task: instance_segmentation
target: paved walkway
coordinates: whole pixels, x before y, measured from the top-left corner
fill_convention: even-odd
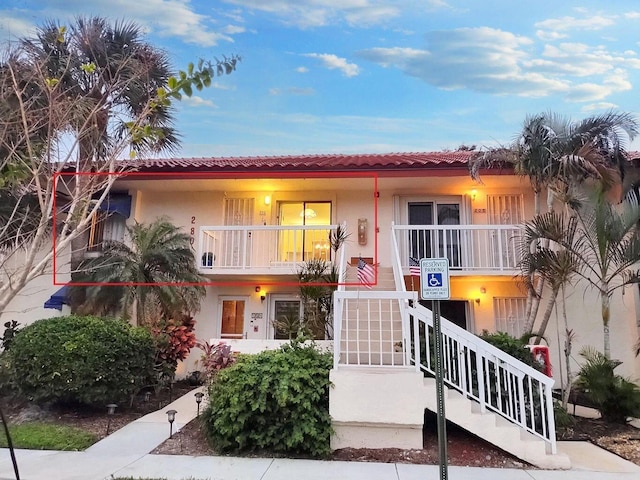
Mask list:
[[[22,480],[106,480],[114,477],[159,478],[170,480],[194,479],[199,480],[296,480],[302,478],[306,480],[422,480],[439,478],[439,466],[257,458],[219,457],[198,457],[163,455],[152,455],[148,453],[167,439],[169,432],[166,411],[170,409],[178,410],[173,430],[179,429],[196,416],[195,390],[163,409],[136,420],[83,452],[70,452],[18,450],[17,457]],[[449,480],[472,479],[477,480],[628,480],[640,478],[640,467],[586,442],[559,442],[559,450],[571,457],[573,468],[567,471],[556,471],[449,467]],[[0,480],[14,479],[9,453],[7,449],[0,449]]]

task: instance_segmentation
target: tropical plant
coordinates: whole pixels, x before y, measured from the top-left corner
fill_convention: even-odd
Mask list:
[[[631,416],[640,416],[640,389],[637,385],[614,373],[614,369],[621,364],[621,362],[609,359],[606,355],[588,346],[579,353],[586,361],[581,367],[576,385],[583,390],[589,399],[596,407],[604,420],[620,423],[626,423],[627,418]]]
[[[195,346],[204,352],[201,358],[201,363],[204,369],[204,375],[206,380],[210,383],[214,381],[220,371],[233,365],[237,360],[237,356],[233,353],[230,345],[222,342],[213,345],[206,341],[198,341]]]
[[[604,353],[610,359],[610,301],[613,294],[626,285],[640,283],[640,272],[635,264],[640,260],[640,231],[637,226],[640,221],[640,207],[636,195],[628,195],[627,200],[617,208],[608,203],[601,190],[591,201],[582,205],[575,211],[575,215],[561,221],[559,215],[553,212],[546,213],[536,218],[527,230],[530,245],[542,241],[553,247],[543,247],[538,243],[540,255],[554,256],[552,248],[563,249],[576,266],[575,274],[598,292],[601,301]]]
[[[199,310],[200,302],[205,295],[204,287],[196,285],[206,281],[198,272],[194,253],[190,245],[189,236],[163,216],[149,224],[136,223],[127,228],[129,242],[107,242],[101,257],[85,260],[81,265],[78,281],[99,284],[92,286],[73,286],[71,292],[72,302],[79,311],[104,314],[108,313],[128,317],[133,316],[139,325],[146,324],[153,326],[163,319],[177,318],[195,313]]]
[[[238,57],[226,58],[213,65],[203,62],[172,75],[166,54],[144,41],[141,27],[129,22],[108,23],[104,18],[77,18],[69,27],[51,21],[38,28],[34,37],[7,44],[0,59],[0,247],[0,266],[8,279],[0,284],[0,312],[32,280],[43,273],[52,260],[55,251],[65,251],[84,233],[121,172],[131,168],[134,162],[121,161],[124,153],[133,157],[176,148],[177,135],[173,127],[173,102],[197,89],[209,86],[214,76],[229,73],[235,69]],[[53,220],[56,214],[56,249],[42,250],[42,246],[50,242],[54,229]]]
[[[580,195],[576,194],[576,187],[589,179],[595,180],[604,191],[621,180],[624,174],[623,167],[626,161],[624,146],[625,140],[632,140],[638,132],[638,124],[631,114],[608,112],[600,115],[591,116],[576,122],[553,113],[543,113],[526,118],[521,131],[510,146],[478,152],[470,161],[470,174],[475,180],[480,181],[481,168],[510,166],[518,174],[528,178],[534,191],[535,215],[540,215],[540,196],[543,190],[547,189],[547,209],[552,212],[554,197],[560,198],[566,205],[578,207]],[[539,303],[546,281],[536,270],[528,271],[529,278],[527,282],[533,288],[528,291],[526,313],[527,317],[525,331],[532,332],[538,312]],[[545,312],[544,323],[548,322],[553,302]]]
[[[214,448],[221,451],[239,451],[264,450],[277,453],[309,454],[315,456],[324,456],[330,452],[331,418],[329,414],[329,371],[332,365],[332,354],[319,352],[313,344],[304,345],[294,341],[277,350],[263,352],[253,356],[244,357],[232,367],[221,371],[209,389],[209,405],[202,416],[207,437]]]
[[[289,334],[290,339],[300,336],[312,336],[316,339],[333,339],[333,293],[337,288],[340,278],[340,271],[336,262],[339,250],[350,235],[342,225],[338,225],[335,230],[329,232],[328,241],[332,249],[334,261],[330,262],[319,259],[311,259],[301,265],[298,272],[298,282],[300,286],[300,296],[303,306],[303,318],[299,319],[294,315],[290,315],[285,318],[274,319],[273,325]]]
[[[170,379],[174,377],[178,362],[186,359],[192,348],[196,345],[195,328],[195,321],[191,316],[183,315],[178,319],[173,318],[165,319],[161,319],[150,329],[154,337],[156,354],[155,368],[161,379]]]

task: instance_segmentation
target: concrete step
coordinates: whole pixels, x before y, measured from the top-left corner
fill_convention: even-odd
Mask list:
[[[570,460],[564,455],[559,454],[553,455],[548,454],[546,442],[503,417],[491,411],[481,412],[479,404],[458,391],[445,385],[445,413],[448,420],[507,452],[525,461],[542,468],[559,469],[565,469],[570,468]],[[433,412],[437,412],[436,386],[435,379],[431,377],[423,380],[424,391],[426,399],[426,407]]]

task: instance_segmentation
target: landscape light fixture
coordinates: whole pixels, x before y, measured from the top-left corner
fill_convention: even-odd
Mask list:
[[[168,416],[168,421],[170,425],[170,434],[169,438],[171,439],[172,438],[173,428],[173,424],[175,420],[175,416],[177,412],[178,411],[171,409],[173,410],[169,410],[166,412]]]
[[[106,405],[107,409],[108,419],[106,433],[106,435],[109,435],[110,431],[110,425],[112,416],[115,414],[115,409],[117,408],[117,404],[110,404]]]
[[[151,393],[150,391],[146,391],[144,395],[144,402],[147,403],[150,401]]]
[[[194,394],[194,395],[196,399],[197,407],[197,417],[199,417],[200,407],[204,394],[205,393],[199,392],[198,392]]]

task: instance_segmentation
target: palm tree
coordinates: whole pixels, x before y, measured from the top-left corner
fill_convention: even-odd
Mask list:
[[[632,140],[638,132],[638,123],[630,114],[609,112],[599,115],[591,116],[577,122],[552,113],[544,113],[529,117],[525,121],[521,131],[511,145],[478,153],[470,162],[470,174],[475,180],[480,181],[480,169],[489,167],[511,166],[515,172],[528,178],[534,191],[535,215],[540,215],[540,194],[546,187],[547,193],[547,211],[552,211],[554,198],[558,196],[566,205],[577,207],[575,191],[577,186],[590,179],[595,181],[606,190],[623,179],[626,156],[623,146],[626,139]],[[530,275],[529,283],[536,286],[528,295],[526,332],[531,332],[538,312],[539,303],[545,282],[534,270]]]
[[[564,351],[566,370],[566,382],[562,389],[562,405],[566,409],[573,379],[570,363],[573,334],[569,327],[566,312],[566,286],[572,282],[580,266],[578,259],[572,251],[558,246],[562,243],[574,244],[578,223],[575,216],[569,216],[562,212],[551,211],[543,215],[538,215],[524,225],[524,233],[520,246],[520,267],[523,272],[522,278],[527,282],[531,279],[531,272],[536,272],[551,286],[551,295],[547,302],[547,307],[544,313],[542,322],[535,336],[535,343],[539,344],[544,336],[552,312],[555,306],[557,314],[557,304],[558,294],[561,294],[562,306],[562,315],[565,333],[565,342]],[[541,245],[540,238],[547,239],[546,246]],[[533,291],[533,285],[527,284],[527,288]]]
[[[78,281],[99,284],[95,286],[73,287],[72,296],[78,310],[86,313],[117,314],[126,317],[133,315],[138,324],[150,323],[156,314],[166,318],[176,318],[180,315],[196,313],[205,294],[204,286],[198,285],[207,280],[198,273],[195,255],[190,245],[189,236],[164,218],[160,218],[148,225],[137,223],[127,229],[130,243],[108,242],[101,257],[89,260],[81,264]]]
[[[150,102],[157,97],[158,89],[167,84],[171,71],[166,53],[144,42],[141,28],[134,23],[121,21],[112,25],[106,19],[97,17],[80,17],[68,28],[55,22],[48,22],[38,29],[35,39],[23,41],[23,48],[30,59],[45,70],[46,77],[53,80],[58,91],[70,98],[77,99],[78,111],[76,117],[70,120],[69,128],[74,132],[82,131],[84,136],[78,140],[80,166],[87,166],[90,162],[100,160],[107,144],[120,137],[130,134],[131,126],[126,123],[132,119],[139,119],[141,127],[153,128],[153,134],[138,138],[136,147],[143,152],[175,149],[178,140],[172,124],[170,105],[157,102],[149,109]]]
[[[535,235],[531,229],[531,242],[551,244],[565,250],[577,266],[575,274],[598,292],[601,302],[601,310],[603,330],[604,355],[610,359],[610,301],[613,294],[625,285],[640,283],[640,272],[635,264],[640,260],[640,231],[638,227],[640,220],[640,207],[637,197],[632,194],[627,196],[627,201],[622,204],[619,211],[606,201],[603,191],[599,191],[593,200],[580,206],[570,218],[564,233],[558,231],[558,222],[552,221],[553,212],[549,212],[536,221]]]

